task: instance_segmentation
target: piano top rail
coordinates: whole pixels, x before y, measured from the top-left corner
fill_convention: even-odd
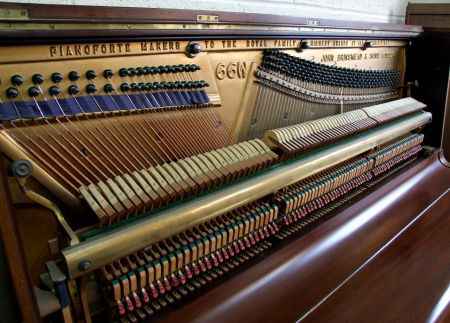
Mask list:
[[[74,39],[80,39],[84,41],[89,38],[103,38],[112,36],[116,38],[168,36],[190,37],[212,35],[216,38],[231,36],[235,38],[241,36],[245,38],[252,36],[280,36],[307,35],[317,37],[358,37],[364,39],[373,37],[378,38],[391,38],[398,39],[418,36],[422,31],[421,26],[398,24],[339,20],[264,14],[194,10],[122,7],[55,5],[43,5],[12,3],[0,3],[0,34],[4,43],[19,40],[36,43],[51,39],[70,41]]]

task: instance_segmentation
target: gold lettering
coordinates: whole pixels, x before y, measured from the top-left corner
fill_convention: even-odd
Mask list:
[[[222,48],[226,49],[229,48],[236,48],[237,44],[236,40],[224,40],[220,43],[222,43]]]
[[[73,53],[70,47],[71,46],[67,46],[66,51],[66,56],[73,56]]]
[[[225,68],[225,64],[221,63],[218,63],[216,67],[216,78],[220,80],[222,80],[224,79],[226,75]]]
[[[264,48],[268,47],[266,41],[267,40],[247,40],[246,43],[246,47],[251,48]]]
[[[82,56],[82,52],[81,45],[75,45],[74,49],[75,51],[75,55],[78,56]]]
[[[245,62],[230,62],[226,64],[224,63],[218,63],[215,70],[216,77],[218,80],[222,80],[226,78],[233,80],[234,79],[239,78],[237,79],[242,79],[246,78],[248,69],[248,64]]]
[[[52,57],[56,56],[57,52],[56,46],[50,46],[49,49],[50,53],[50,57]]]
[[[236,77],[237,71],[237,63],[235,62],[233,62],[229,64],[226,70],[227,77],[231,79],[234,79]]]
[[[334,55],[332,54],[323,54],[321,58],[321,62],[333,62],[334,60]]]
[[[238,74],[237,72],[238,78],[244,79],[245,77],[246,79],[247,71],[247,63],[245,62],[241,62],[239,63],[238,64]]]

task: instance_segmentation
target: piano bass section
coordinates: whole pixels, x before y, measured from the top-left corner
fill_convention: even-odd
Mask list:
[[[70,43],[4,45],[0,49],[4,62],[0,66],[0,150],[9,167],[9,189],[22,227],[43,231],[37,238],[22,236],[32,285],[57,292],[52,294],[61,306],[61,320],[107,321],[124,323],[152,321],[251,264],[276,251],[281,242],[303,233],[370,188],[422,156],[424,135],[420,132],[431,120],[431,114],[424,111],[425,105],[405,95],[405,48],[409,38],[418,34],[414,30],[385,38],[362,39],[354,29],[355,37],[335,38],[327,30],[320,40],[307,32],[280,39],[270,35],[253,39],[250,34],[238,39],[228,34],[223,40],[209,36],[148,39],[131,33],[129,42],[106,43],[96,38]],[[38,209],[43,211],[42,223],[31,222],[28,216]],[[224,33],[230,27],[218,25]]]

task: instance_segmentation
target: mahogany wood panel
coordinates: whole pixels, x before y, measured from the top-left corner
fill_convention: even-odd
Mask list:
[[[357,269],[411,221],[444,191],[448,188],[450,181],[450,171],[439,162],[437,154],[417,164],[353,205],[304,236],[278,250],[254,266],[241,273],[196,299],[182,308],[163,317],[161,321],[168,322],[290,322],[298,319],[316,305],[329,293]],[[355,322],[368,321],[365,316]]]
[[[23,322],[30,323],[36,323],[41,321],[39,314],[31,280],[27,269],[22,244],[19,238],[19,235],[12,208],[10,196],[7,187],[6,164],[3,158],[0,158],[0,233],[5,249],[5,253],[10,271],[12,280],[18,303],[20,307]]]
[[[447,190],[441,198],[417,219],[413,224],[402,233],[377,256],[306,318],[303,322],[358,322],[362,318],[366,318],[365,322],[430,322],[450,322],[450,316],[450,297],[450,194]]]

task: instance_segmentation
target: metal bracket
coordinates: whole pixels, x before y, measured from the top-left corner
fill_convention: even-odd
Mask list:
[[[76,234],[71,228],[67,222],[58,206],[53,202],[47,198],[34,191],[29,189],[26,184],[28,179],[31,175],[32,171],[32,165],[29,161],[25,160],[17,160],[12,163],[9,170],[11,175],[15,177],[20,187],[27,198],[40,205],[52,211],[54,214],[57,220],[69,238],[69,245],[73,246],[81,242]]]

